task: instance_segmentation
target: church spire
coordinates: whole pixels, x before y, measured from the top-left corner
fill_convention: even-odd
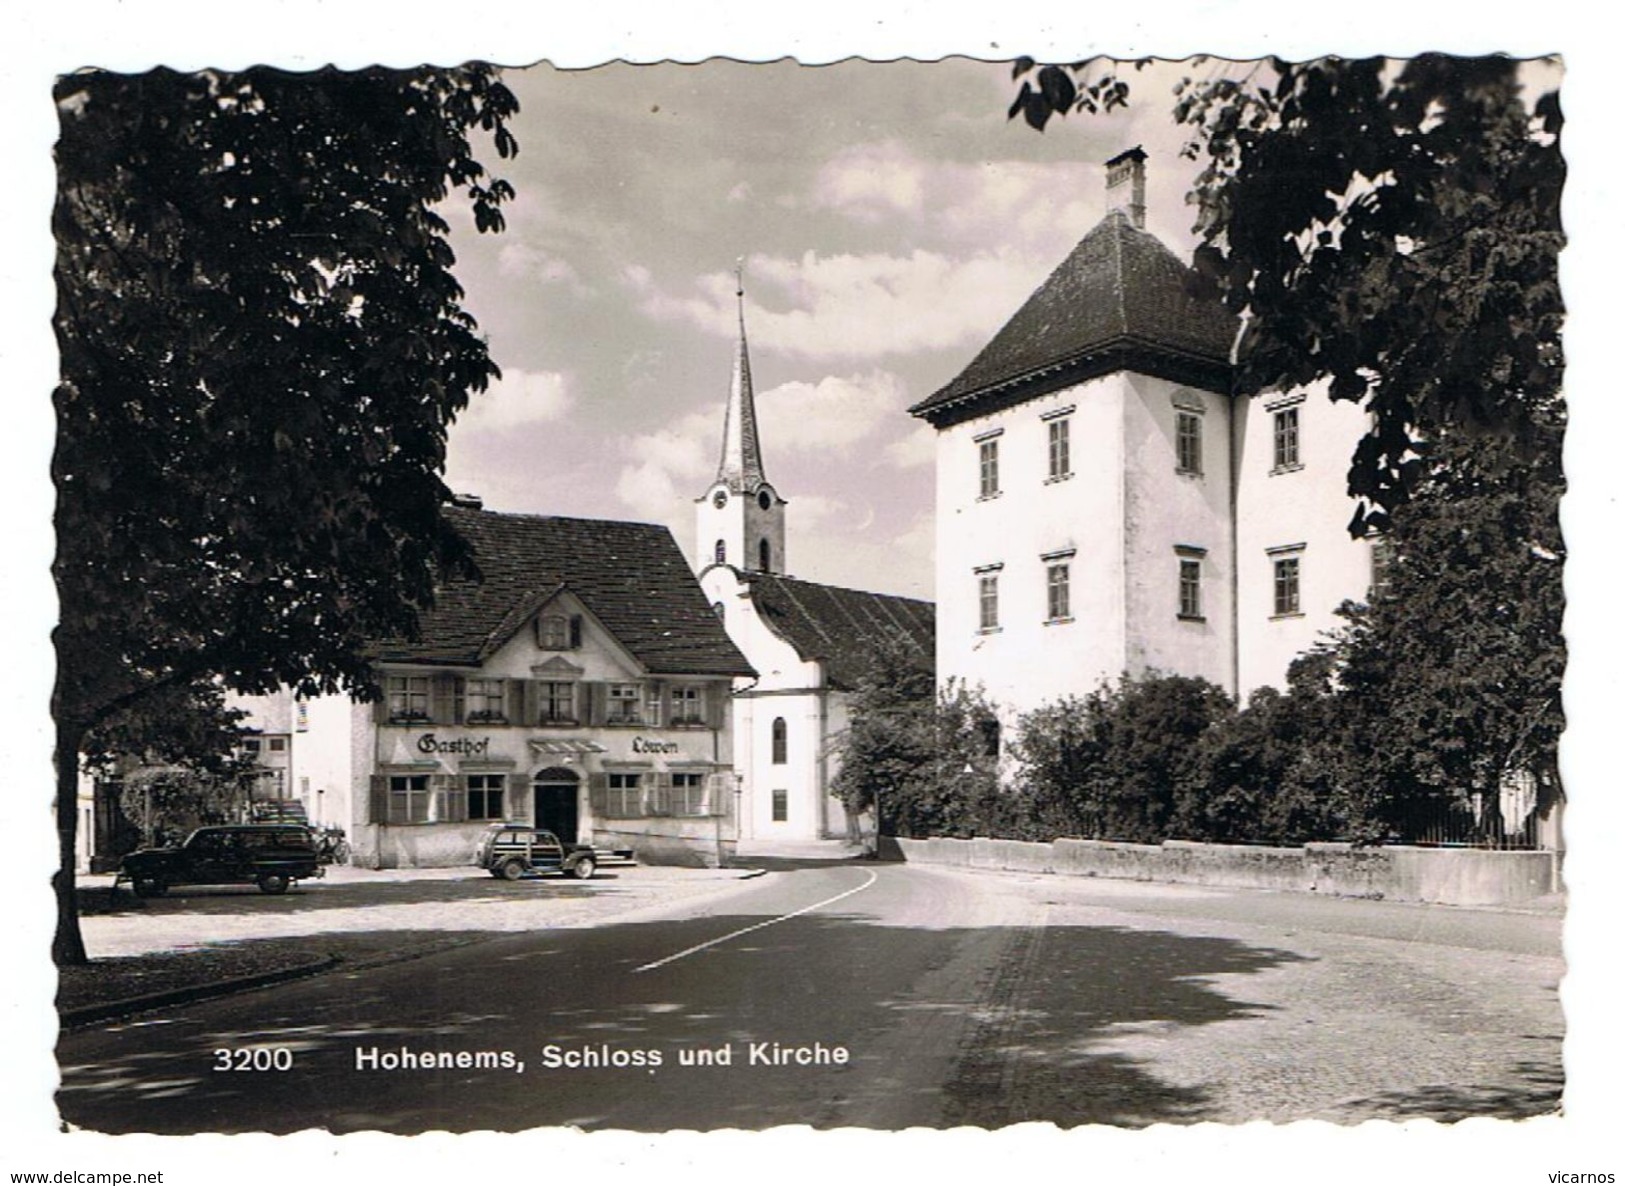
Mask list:
[[[743,311],[743,257],[736,262],[736,298],[738,302],[739,335],[725,420],[722,450],[716,481],[736,493],[752,491],[766,482],[761,456]]]

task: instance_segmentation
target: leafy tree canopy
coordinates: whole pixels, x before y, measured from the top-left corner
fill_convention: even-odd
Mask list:
[[[88,70],[58,80],[57,333],[61,357],[56,455],[57,717],[63,917],[71,916],[75,762],[86,731],[155,692],[212,676],[245,693],[289,684],[304,692],[375,692],[364,651],[367,639],[414,632],[417,610],[430,600],[435,566],[467,560],[439,513],[447,424],[498,372],[462,303],[440,203],[455,193],[469,201],[479,230],[499,231],[510,185],[485,173],[472,142],[484,133],[502,158],[518,148],[507,126],[518,104],[491,67],[293,74],[274,70],[128,76]],[[75,926],[58,934],[58,959],[83,959]]]

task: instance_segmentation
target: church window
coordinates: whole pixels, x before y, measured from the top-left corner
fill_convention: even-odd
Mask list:
[[[1047,620],[1052,623],[1071,619],[1070,590],[1070,563],[1050,563],[1047,570]]]
[[[1050,421],[1048,425],[1048,476],[1050,480],[1057,480],[1070,476],[1070,418],[1058,418]]]
[[[771,810],[773,822],[787,822],[788,814],[788,794],[786,789],[773,789],[772,794],[772,801]]]
[[[999,494],[999,443],[996,438],[979,442],[979,498],[990,498]]]
[[[979,629],[983,631],[994,631],[999,627],[998,598],[998,574],[980,574],[978,581]]]
[[[764,538],[759,541],[758,552],[758,568],[765,573],[771,571],[771,545],[769,540]]]
[[[726,541],[722,539],[718,539],[715,544],[714,549],[714,555],[715,563],[724,565],[727,561]]]
[[[774,718],[771,728],[771,763],[777,765],[787,764],[787,725],[784,717]]]
[[[771,493],[764,489],[758,493],[758,504],[761,510],[766,511],[771,509],[773,504],[773,497]]]
[[[712,611],[720,623],[726,621],[726,607],[722,601],[717,601],[712,604]]]
[[[1299,468],[1301,464],[1299,450],[1299,408],[1295,406],[1273,412],[1273,470],[1277,472]]]
[[[1188,411],[1178,411],[1176,415],[1176,468],[1179,473],[1199,475],[1202,471],[1202,419],[1199,414]]]

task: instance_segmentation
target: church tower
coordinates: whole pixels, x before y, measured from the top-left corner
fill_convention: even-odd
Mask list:
[[[740,570],[783,574],[785,570],[785,502],[766,479],[762,461],[744,320],[742,264],[736,268],[736,298],[738,302],[739,335],[724,423],[722,448],[717,474],[707,491],[696,500],[696,569],[701,572],[715,564],[726,564]]]

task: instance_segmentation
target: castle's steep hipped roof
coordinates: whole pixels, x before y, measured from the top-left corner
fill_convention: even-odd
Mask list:
[[[802,659],[823,661],[827,684],[837,690],[853,690],[871,665],[877,648],[896,638],[917,647],[926,666],[935,663],[935,606],[930,602],[898,596],[853,590],[779,575],[753,572],[745,576],[758,613],[774,632],[791,644]]]
[[[670,531],[663,526],[628,522],[495,513],[462,507],[447,507],[443,514],[472,547],[481,580],[451,579],[439,584],[434,607],[421,614],[418,640],[386,639],[375,644],[374,655],[380,661],[473,666],[482,663],[561,590],[573,594],[651,674],[749,676],[755,673],[718,621]]]
[[[1134,226],[1128,214],[1114,209],[1094,228],[956,378],[909,410],[934,422],[968,412],[986,397],[1023,391],[1059,377],[1069,382],[1118,369],[1132,369],[1213,388],[1227,388],[1231,353],[1239,322],[1216,300],[1194,296],[1191,270],[1151,234]]]

